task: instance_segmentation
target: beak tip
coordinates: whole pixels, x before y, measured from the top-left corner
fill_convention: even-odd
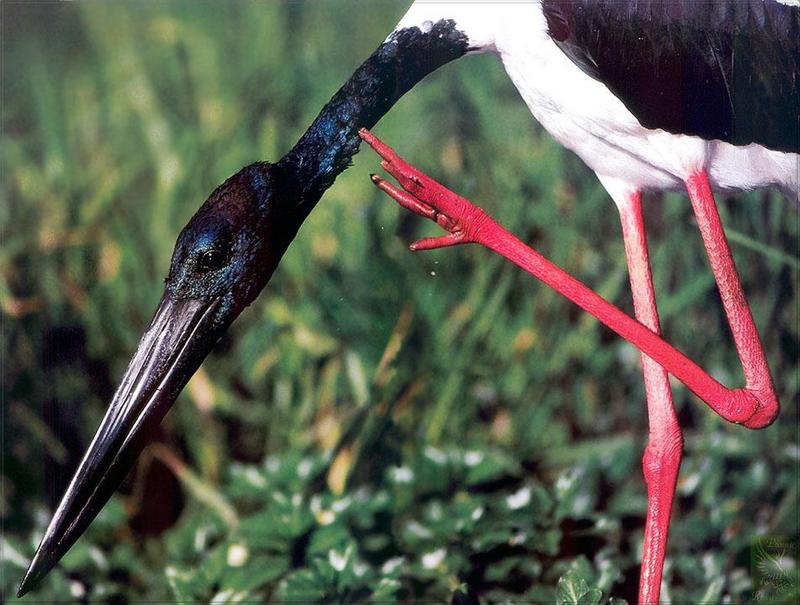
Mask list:
[[[47,538],[47,534],[37,549],[26,571],[17,591],[17,598],[20,598],[32,590],[49,572],[54,567],[59,558],[54,557],[52,551],[44,544]]]
[[[21,598],[22,597],[29,592],[37,580],[34,573],[34,563],[36,559],[34,559],[25,574],[20,584],[16,594],[17,598]]]

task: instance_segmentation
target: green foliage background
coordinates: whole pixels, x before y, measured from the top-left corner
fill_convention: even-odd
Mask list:
[[[376,156],[365,151],[331,189],[305,225],[264,294],[239,319],[169,414],[161,437],[84,537],[27,602],[376,602],[599,602],[613,596],[635,600],[646,498],[639,463],[648,431],[637,352],[516,267],[475,246],[412,255],[405,246],[413,237],[436,230],[377,195],[366,175],[377,168]],[[2,199],[0,203],[3,402],[2,539],[0,591],[9,601],[51,513],[158,301],[176,234],[211,190],[244,164],[283,155],[336,89],[389,32],[408,2],[187,2],[30,4],[2,3]],[[722,215],[784,407],[775,425],[757,432],[726,424],[677,383],[674,389],[686,443],[666,567],[664,602],[792,602],[797,596],[797,577],[774,591],[753,553],[757,536],[798,536],[798,212],[775,192],[719,198]],[[535,124],[494,56],[466,58],[431,76],[398,104],[375,131],[421,168],[478,202],[516,233],[628,311],[631,306],[618,220],[612,204],[589,170]],[[663,325],[668,338],[729,385],[743,380],[686,197],[650,195],[646,211]]]

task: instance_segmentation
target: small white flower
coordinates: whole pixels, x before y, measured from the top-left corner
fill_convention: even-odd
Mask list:
[[[310,509],[318,523],[323,526],[332,524],[336,520],[336,515],[333,510],[325,509],[323,508],[322,499],[317,493],[310,498]]]
[[[381,568],[381,572],[386,575],[392,574],[394,572],[404,563],[404,557],[395,557],[385,561]]]
[[[347,497],[334,501],[331,507],[334,512],[339,513],[343,512],[349,507],[351,503],[351,499],[348,497]]]
[[[400,467],[395,467],[390,470],[391,479],[396,483],[411,483],[414,478],[414,474],[412,470],[407,467],[404,466]]]
[[[424,554],[422,557],[422,564],[424,568],[429,569],[433,569],[437,567],[441,564],[444,559],[446,555],[446,550],[442,548],[432,552]]]
[[[559,476],[556,482],[555,487],[558,496],[562,497],[575,485],[578,480],[584,476],[586,470],[582,467],[576,467]]]
[[[423,539],[427,539],[433,536],[432,532],[427,528],[416,521],[412,520],[407,523],[407,527],[408,531],[412,533],[416,536]]]
[[[572,486],[573,482],[572,478],[567,474],[562,474],[557,480],[555,486],[556,490],[560,493],[564,493]]]
[[[71,597],[78,599],[84,596],[86,591],[84,586],[81,582],[75,581],[71,581],[69,588]]]
[[[447,461],[447,455],[440,450],[432,446],[428,446],[424,448],[424,453],[430,460],[439,465],[444,465]]]
[[[229,546],[227,553],[227,564],[231,567],[240,567],[245,564],[249,556],[249,551],[243,544],[233,544]]]
[[[353,572],[356,577],[363,577],[366,573],[368,571],[368,567],[365,563],[356,561],[353,566]]]
[[[466,453],[464,458],[466,466],[472,467],[476,466],[483,461],[485,456],[482,452],[478,451],[470,451]]]
[[[266,461],[265,466],[267,470],[271,473],[275,473],[279,470],[280,464],[280,460],[274,456],[270,456]]]
[[[300,478],[306,478],[310,473],[312,469],[312,462],[309,458],[305,458],[298,464],[297,471]]]
[[[109,564],[107,559],[103,552],[95,546],[91,546],[89,550],[90,557],[99,569],[105,571],[109,569]]]
[[[204,551],[206,547],[209,530],[209,526],[204,526],[197,529],[195,533],[193,542],[194,550],[199,553]]]
[[[784,451],[787,456],[793,460],[800,460],[800,446],[794,444],[790,444],[785,447]]]
[[[336,520],[336,516],[334,512],[330,510],[323,510],[315,517],[320,525],[325,526],[330,525]]]
[[[689,495],[693,493],[699,485],[701,479],[700,474],[695,472],[690,474],[683,479],[679,484],[679,492],[683,495]]]
[[[219,592],[213,596],[210,602],[210,605],[221,605],[230,602],[231,598],[234,594],[234,589],[228,589],[223,591]]]
[[[429,515],[431,521],[437,522],[441,520],[444,516],[444,512],[441,502],[435,501],[430,504],[428,511]]]
[[[248,467],[244,473],[245,479],[252,485],[259,488],[262,488],[266,486],[266,480],[256,468],[252,467]]]
[[[513,494],[509,495],[506,499],[506,503],[509,509],[514,510],[519,509],[525,506],[530,502],[531,496],[531,491],[529,487],[524,487]]]
[[[328,554],[329,563],[335,570],[340,572],[344,570],[348,562],[350,554],[350,550],[348,547],[343,554],[331,549]]]

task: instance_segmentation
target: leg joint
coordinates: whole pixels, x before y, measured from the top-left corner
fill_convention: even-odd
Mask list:
[[[649,483],[654,480],[658,481],[665,473],[676,474],[681,461],[683,449],[683,439],[679,427],[671,427],[667,432],[661,434],[656,438],[651,438],[646,446],[642,462],[645,479]]]

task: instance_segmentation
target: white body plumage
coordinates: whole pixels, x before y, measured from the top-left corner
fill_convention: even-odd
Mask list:
[[[547,33],[547,25],[540,2],[533,0],[526,2],[415,2],[398,24],[397,29],[415,26],[425,30],[440,19],[452,19],[458,29],[468,36],[470,52],[494,52],[501,59],[508,74],[535,118],[556,140],[575,153],[596,173],[615,200],[622,189],[655,190],[683,190],[685,181],[693,172],[706,168],[713,187],[722,191],[740,191],[772,186],[779,187],[787,197],[796,201],[800,196],[800,155],[768,149],[758,144],[737,146],[724,142],[645,128],[617,97],[601,82],[586,74],[564,54]]]

